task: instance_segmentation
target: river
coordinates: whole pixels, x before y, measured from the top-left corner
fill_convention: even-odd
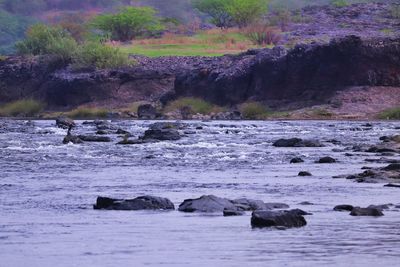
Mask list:
[[[378,158],[375,154],[358,153],[348,156],[345,148],[360,143],[377,143],[380,136],[397,133],[400,122],[373,122],[373,128],[365,127],[364,122],[310,121],[186,122],[193,131],[180,140],[127,146],[114,145],[120,139],[115,135],[112,143],[87,143],[80,145],[62,145],[62,139],[67,131],[56,128],[54,121],[24,121],[0,120],[0,267],[143,266],[395,266],[399,264],[400,246],[400,210],[396,208],[386,211],[383,217],[352,217],[346,212],[333,211],[334,205],[347,204],[366,206],[373,204],[400,203],[400,189],[383,187],[383,184],[363,184],[344,179],[333,179],[335,175],[360,173],[362,166],[385,166],[365,162],[365,158]],[[130,199],[142,195],[152,195],[170,198],[177,207],[184,199],[198,197],[205,194],[234,199],[242,197],[287,203],[292,208],[300,208],[314,214],[306,217],[307,227],[284,230],[251,228],[250,216],[224,217],[219,214],[190,214],[177,211],[102,211],[92,209],[98,195]],[[318,139],[327,146],[319,148],[276,148],[271,145],[277,138],[296,137]],[[117,121],[113,123],[137,136],[146,130],[151,121]],[[313,162],[323,156],[335,157],[339,162],[332,164],[317,164]],[[290,164],[290,158],[301,156],[306,163]],[[298,171],[310,171],[313,177],[297,177]],[[79,121],[79,131],[93,132],[92,126],[82,126]],[[307,200],[314,205],[299,204]],[[332,138],[340,142],[332,144]]]

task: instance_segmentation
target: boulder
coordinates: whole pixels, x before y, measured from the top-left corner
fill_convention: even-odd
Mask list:
[[[333,208],[334,211],[352,211],[354,207],[352,205],[342,204],[343,205],[338,205]]]
[[[312,176],[313,175],[309,172],[305,171],[300,171],[298,174],[298,176],[304,177],[308,176]]]
[[[224,198],[220,198],[212,195],[204,195],[199,198],[195,199],[190,199],[184,200],[184,202],[179,205],[179,211],[186,212],[210,212],[208,213],[217,212],[222,212],[225,210],[237,211],[237,207],[228,199]]]
[[[63,140],[63,144],[70,144],[68,143],[76,144],[80,144],[84,142],[77,136],[71,134],[67,134],[64,138]]]
[[[179,131],[178,131],[174,129],[167,129],[151,130],[152,129],[145,131],[144,136],[141,137],[141,139],[146,140],[150,140],[169,141],[175,141],[181,139],[181,135],[180,135]]]
[[[384,185],[384,187],[385,187],[400,188],[400,184],[396,184],[391,183]]]
[[[305,140],[298,138],[292,138],[288,139],[280,139],[274,142],[273,145],[273,146],[278,147],[322,147],[323,145],[317,141],[315,140]]]
[[[225,209],[223,212],[223,216],[227,217],[230,216],[240,216],[245,215],[245,212],[236,210],[231,210]]]
[[[102,136],[88,135],[79,135],[78,138],[85,142],[111,142],[111,138],[106,136]]]
[[[292,164],[302,163],[305,161],[301,158],[297,157],[290,160],[291,165]]]
[[[69,129],[75,127],[77,127],[76,126],[75,122],[71,119],[63,117],[60,117],[56,119],[56,126],[59,128],[65,129]]]
[[[107,198],[108,197],[98,197],[95,206],[94,204],[94,209],[117,210],[174,210],[175,208],[173,203],[169,199],[165,198],[150,196],[143,196],[133,199],[127,199],[127,200]]]
[[[351,212],[350,215],[353,216],[376,216],[374,217],[382,216],[384,215],[380,209],[372,207],[363,208],[359,207],[354,207]]]
[[[232,203],[236,206],[237,210],[249,211],[262,210],[283,209],[289,208],[290,207],[286,204],[282,203],[264,203],[263,201],[244,198],[239,199],[231,200]]]
[[[305,226],[307,223],[304,217],[296,211],[292,211],[288,210],[289,211],[255,211],[252,213],[251,222],[252,227],[260,228],[265,227],[283,227],[287,228],[300,227]]]
[[[337,160],[331,157],[323,157],[319,159],[316,163],[326,164],[335,163],[336,161]]]
[[[141,119],[147,119],[151,120],[156,118],[157,116],[157,111],[155,107],[151,104],[143,104],[138,107],[138,117]]]

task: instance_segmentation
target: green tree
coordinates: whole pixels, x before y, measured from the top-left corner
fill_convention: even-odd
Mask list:
[[[241,27],[245,27],[255,22],[261,18],[267,11],[269,0],[194,0],[194,6],[200,11],[209,15],[212,19],[212,23],[219,27],[225,28],[234,25]]]
[[[211,17],[211,23],[212,23],[218,27],[223,28],[227,28],[232,26],[233,24],[233,20],[231,16],[228,12],[228,7],[230,3],[231,0],[195,0],[193,3],[194,7],[201,12],[205,13]]]
[[[228,4],[227,10],[229,14],[232,18],[235,23],[240,27],[245,27],[259,20],[262,16],[266,14],[268,6],[269,0],[231,0],[229,6]]]
[[[120,9],[120,12],[115,14],[105,14],[95,17],[92,22],[92,25],[96,28],[110,34],[112,40],[123,41],[129,41],[139,37],[153,35],[163,30],[164,28],[159,19],[156,15],[156,11],[150,7],[125,7]]]

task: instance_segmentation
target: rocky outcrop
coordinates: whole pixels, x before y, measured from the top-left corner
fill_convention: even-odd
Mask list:
[[[358,207],[354,207],[351,212],[350,215],[353,216],[372,216],[377,217],[382,216],[384,215],[380,209],[373,207],[362,208]]]
[[[363,182],[372,183],[383,182],[396,183],[400,182],[400,164],[396,163],[393,163],[386,166],[387,167],[377,168],[370,168],[361,173],[353,175],[350,175],[345,178],[349,179],[354,180],[358,182]]]
[[[123,200],[104,197],[98,197],[95,206],[94,204],[94,209],[117,210],[174,210],[175,208],[173,203],[169,199],[165,198],[150,196],[143,196],[133,199]]]
[[[299,45],[287,52],[283,47],[276,47],[270,50],[250,51],[239,56],[231,56],[231,64],[215,68],[205,66],[193,71],[178,76],[175,85],[176,95],[194,96],[201,97],[212,102],[223,105],[240,103],[249,99],[265,100],[271,103],[284,100],[301,100],[313,102],[319,102],[323,101],[334,92],[349,86],[370,86],[374,85],[393,86],[400,86],[400,60],[398,56],[400,49],[400,39],[379,39],[368,41],[362,41],[359,37],[352,36],[341,39],[334,40],[327,44],[322,44]]]
[[[400,39],[384,39],[362,40],[358,37],[350,36],[345,38],[334,40],[327,44],[314,43],[305,45],[298,45],[289,51],[280,46],[270,49],[251,50],[245,53],[212,58],[206,57],[173,57],[154,59],[139,57],[137,66],[110,70],[94,70],[77,72],[68,67],[61,66],[48,57],[30,58],[11,57],[0,62],[0,101],[7,102],[23,98],[34,98],[47,103],[49,109],[58,109],[69,108],[89,103],[110,106],[126,105],[135,101],[153,101],[160,100],[163,104],[178,97],[187,96],[199,97],[211,102],[222,105],[234,105],[249,100],[266,101],[272,107],[286,101],[304,101],[304,103],[321,103],[336,91],[351,86],[400,86],[400,60],[398,56],[400,49]]]
[[[282,227],[286,228],[301,227],[306,225],[307,223],[304,217],[297,212],[299,211],[294,211],[288,210],[290,211],[255,211],[252,213],[251,222],[252,227],[260,228],[267,227]]]

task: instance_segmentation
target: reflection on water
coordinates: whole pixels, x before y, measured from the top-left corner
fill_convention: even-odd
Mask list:
[[[0,259],[0,266],[189,266],[395,266],[400,252],[400,211],[396,208],[386,212],[381,218],[355,217],[331,210],[336,205],[345,203],[364,206],[371,204],[400,203],[399,188],[385,188],[380,184],[359,184],[340,179],[331,179],[334,175],[360,172],[362,165],[375,166],[365,162],[365,158],[377,158],[374,154],[357,153],[349,157],[344,149],[358,143],[376,143],[380,136],[395,133],[399,123],[373,123],[373,129],[366,129],[361,122],[206,122],[188,123],[191,130],[200,124],[204,127],[176,142],[167,142],[129,146],[116,146],[118,137],[114,136],[114,143],[104,144],[61,145],[65,130],[56,129],[53,121],[37,121],[32,124],[21,121],[0,121]],[[177,205],[185,199],[207,194],[231,198],[247,197],[272,202],[282,202],[312,212],[307,227],[283,231],[250,229],[250,214],[241,217],[225,218],[219,215],[184,214],[177,211],[167,212],[147,212],[96,211],[91,209],[98,195],[130,198],[144,194],[150,194],[169,198]],[[273,148],[272,141],[283,137],[317,138],[325,143],[324,148]],[[120,121],[114,123],[138,137],[151,122]],[[338,159],[339,163],[328,165],[314,164],[315,159],[328,155]],[[297,156],[305,158],[305,164],[289,164],[290,159]],[[297,177],[298,171],[311,171],[313,177]],[[80,126],[80,132],[95,132],[91,126]],[[337,145],[327,142],[333,139],[341,142]],[[305,200],[315,205],[300,205]]]

